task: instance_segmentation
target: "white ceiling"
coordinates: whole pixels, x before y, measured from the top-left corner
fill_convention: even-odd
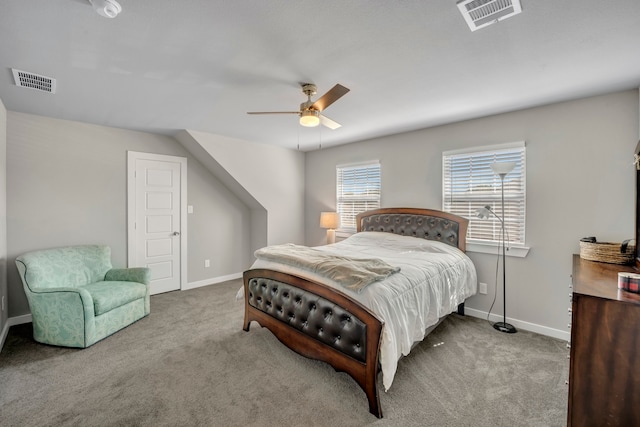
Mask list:
[[[0,97],[8,110],[122,128],[170,134],[185,128],[251,141],[309,150],[498,113],[640,86],[640,0],[522,0],[523,13],[472,33],[452,0],[119,0],[124,12],[114,20],[100,17],[86,0],[0,0]],[[295,115],[248,116],[246,111],[292,111],[306,100],[299,87],[300,82],[316,83],[319,97],[338,82],[352,90],[324,112],[343,126],[338,129],[300,127]],[[48,94],[15,86],[10,67],[56,78],[58,93]]]

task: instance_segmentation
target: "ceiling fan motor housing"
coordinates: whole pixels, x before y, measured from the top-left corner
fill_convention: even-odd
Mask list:
[[[309,98],[312,96],[316,95],[317,91],[316,85],[314,84],[309,83],[306,83],[302,84],[302,90]]]

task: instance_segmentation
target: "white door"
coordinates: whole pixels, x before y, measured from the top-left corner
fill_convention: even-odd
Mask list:
[[[183,244],[186,230],[183,224],[183,207],[186,197],[183,193],[183,183],[186,166],[186,159],[178,157],[129,152],[129,174],[133,174],[129,179],[129,266],[147,266],[151,272],[151,294],[166,292],[181,289],[183,270]]]

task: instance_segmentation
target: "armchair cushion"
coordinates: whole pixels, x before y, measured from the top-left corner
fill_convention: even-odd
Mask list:
[[[116,308],[136,300],[145,298],[147,287],[143,284],[134,282],[116,281],[100,281],[83,286],[82,288],[89,292],[93,300],[94,310],[96,316],[106,313]]]

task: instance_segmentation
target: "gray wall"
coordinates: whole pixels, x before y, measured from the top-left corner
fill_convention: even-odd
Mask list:
[[[445,150],[523,140],[527,142],[527,244],[532,248],[526,259],[508,258],[508,316],[555,331],[566,331],[571,254],[579,251],[578,238],[595,234],[600,240],[619,241],[633,236],[635,188],[632,154],[638,139],[638,90],[634,90],[510,113],[306,153],[226,139],[219,136],[190,132],[267,211],[268,243],[303,242],[314,245],[325,244],[326,232],[318,227],[320,211],[335,209],[335,165],[377,159],[382,163],[382,206],[441,207],[441,153]],[[170,137],[9,112],[6,117],[6,193],[7,241],[9,317],[28,313],[28,307],[13,262],[15,256],[28,250],[65,244],[105,242],[114,248],[114,266],[126,265],[126,150],[188,157],[188,198],[195,211],[188,218],[188,271],[189,283],[241,272],[250,265],[255,238],[246,231],[262,227],[258,218],[181,145]],[[477,267],[480,280],[489,284],[489,296],[474,296],[468,306],[479,311],[488,311],[495,284],[495,256],[470,252]],[[0,250],[2,246],[2,185],[0,181]],[[0,153],[2,149],[2,113],[0,109]],[[205,270],[203,260],[212,259],[212,267]],[[493,313],[501,313],[500,295]]]
[[[126,266],[127,255],[126,220],[127,216],[126,197],[126,151],[135,151],[180,156],[188,158],[188,204],[194,205],[194,213],[188,215],[188,279],[190,283],[238,273],[247,268],[251,261],[250,237],[251,216],[248,208],[233,195],[196,159],[172,137],[48,118],[13,112],[7,112],[7,224],[9,317],[18,316],[30,312],[14,263],[15,256],[30,250],[74,244],[103,243],[111,246],[114,267]],[[211,267],[204,269],[204,259],[211,259]]]
[[[380,159],[382,170],[382,207],[398,206],[442,208],[442,152],[447,150],[525,140],[527,145],[527,196],[526,243],[532,248],[526,258],[509,257],[507,261],[507,316],[529,324],[528,328],[556,336],[567,333],[571,255],[579,252],[579,238],[586,236],[597,236],[599,240],[619,242],[634,236],[635,171],[633,165],[633,152],[638,139],[638,90],[633,90],[504,114],[311,152],[306,157],[306,245],[321,245],[325,240],[325,231],[318,227],[320,211],[335,209],[335,165]],[[496,256],[469,252],[477,267],[480,281],[489,283],[489,294],[475,296],[467,303],[470,308],[487,313],[494,293]],[[492,312],[502,314],[501,291]]]
[[[271,245],[285,243],[303,243],[305,235],[304,221],[305,195],[305,154],[296,150],[239,140],[218,135],[190,130],[188,134],[205,149],[267,212],[267,244]]]
[[[251,210],[251,226],[250,230],[252,252],[267,245],[267,210],[256,199],[250,192],[246,190],[234,176],[215,158],[203,147],[200,142],[193,137],[189,130],[181,130],[173,136],[195,157],[199,159],[208,170]],[[302,195],[298,198],[302,201]]]
[[[7,204],[6,195],[7,191],[6,178],[6,165],[7,127],[7,112],[1,99],[0,102],[0,298],[5,298],[5,307],[0,313],[0,335],[8,319],[7,280],[6,266],[7,264]]]

